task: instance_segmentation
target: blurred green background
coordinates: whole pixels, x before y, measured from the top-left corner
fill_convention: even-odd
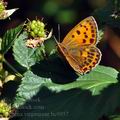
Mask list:
[[[47,28],[49,29],[53,28],[55,32],[53,33],[57,34],[58,28],[57,27],[59,23],[61,27],[61,38],[63,38],[70,29],[80,21],[84,18],[89,16],[94,13],[95,11],[95,15],[98,21],[98,23],[103,24],[105,21],[108,17],[113,12],[115,8],[114,4],[116,0],[12,0],[8,1],[6,0],[8,3],[8,9],[13,8],[20,8],[15,14],[11,16],[11,20],[8,19],[4,21],[0,21],[0,27],[1,25],[0,34],[3,34],[5,30],[16,26],[26,20],[26,18],[33,19],[37,18],[35,17],[42,19],[43,17],[46,24],[47,24]],[[96,13],[97,10],[98,11],[98,10],[100,11]]]
[[[49,29],[53,28],[55,36],[57,37],[58,35],[58,24],[60,24],[61,28],[61,41],[63,38],[68,32],[72,28],[79,22],[86,17],[92,15],[96,18],[99,28],[106,24],[110,24],[114,26],[116,25],[117,27],[120,26],[120,22],[119,21],[120,19],[115,20],[115,18],[113,21],[111,15],[114,14],[115,10],[119,12],[120,0],[11,0],[9,1],[5,0],[8,2],[8,6],[7,9],[15,8],[19,8],[19,10],[14,13],[10,18],[11,20],[8,19],[0,21],[0,25],[1,27],[0,31],[0,35],[4,35],[3,34],[6,30],[7,29],[14,27],[15,27],[26,20],[28,18],[31,20],[36,18],[43,19],[47,26],[46,25],[46,29],[51,30]],[[116,24],[115,22],[116,20]]]

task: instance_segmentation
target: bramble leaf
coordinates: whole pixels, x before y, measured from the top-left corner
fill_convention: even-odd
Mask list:
[[[13,29],[8,30],[4,35],[2,40],[1,47],[1,52],[4,54],[9,50],[14,43],[14,42],[18,37],[20,33],[22,30],[23,26],[21,25]]]
[[[79,76],[75,82],[74,80],[74,82],[62,85],[51,83],[47,85],[48,88],[53,91],[59,92],[68,90],[78,88],[85,90],[90,90],[92,93],[92,95],[96,95],[100,94],[100,91],[104,89],[106,87],[113,83],[117,83],[118,82],[117,77],[118,79],[118,71],[117,71],[114,69],[108,67],[98,66],[97,68],[88,74],[87,74],[83,76]]]
[[[40,87],[41,89],[44,83],[45,83],[46,79],[38,76],[34,74],[30,71],[27,71],[24,75],[23,79],[22,77],[22,81],[21,85],[20,85],[18,90],[16,91],[18,91],[17,95],[15,99],[14,106],[17,107],[21,106],[22,105],[28,100],[30,100],[33,96],[37,94],[38,91],[39,93]]]
[[[40,60],[43,60],[44,58],[44,53],[45,55],[44,50],[44,46],[43,46],[36,48],[32,49],[27,47],[26,44],[26,40],[28,37],[27,33],[25,32],[22,34],[17,38],[13,47],[14,56],[17,62],[22,65],[22,66],[27,68],[28,69],[33,65]]]

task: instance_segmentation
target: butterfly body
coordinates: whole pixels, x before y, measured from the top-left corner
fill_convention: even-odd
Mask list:
[[[83,74],[91,70],[99,63],[101,58],[101,54],[100,50],[96,47],[97,41],[97,32],[98,30],[97,25],[94,18],[92,16],[85,19],[75,26],[67,35],[64,39],[62,43],[58,43],[58,46],[59,50],[64,56],[72,68],[77,72],[81,74]]]

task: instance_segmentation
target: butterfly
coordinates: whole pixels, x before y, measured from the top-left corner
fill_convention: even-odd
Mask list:
[[[101,54],[100,50],[96,47],[96,45],[98,42],[97,37],[98,39],[98,27],[96,22],[94,18],[94,17],[91,16],[86,18],[76,25],[66,36],[61,43],[59,42],[57,42],[58,46],[58,50],[65,58],[69,64],[77,73],[84,74],[90,71],[98,65],[101,59],[102,54]]]

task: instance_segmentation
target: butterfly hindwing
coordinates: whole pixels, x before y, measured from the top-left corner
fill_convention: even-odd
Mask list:
[[[101,59],[101,54],[100,50],[96,47],[92,45],[87,46],[86,44],[86,46],[76,47],[76,50],[74,51],[78,51],[76,53],[78,54],[75,54],[75,52],[70,52],[71,56],[72,57],[77,61],[78,61],[79,64],[78,64],[80,68],[79,67],[79,71],[81,71],[81,73],[85,73],[91,70],[95,67],[96,67],[97,63],[98,65]],[[74,67],[73,69],[75,69]]]
[[[74,48],[70,49],[65,48],[62,44],[59,44],[63,51],[63,49],[64,49],[63,53],[68,62],[73,69],[79,73],[83,74],[91,70],[98,64],[99,64],[99,63],[101,59],[101,54],[100,50],[96,47],[92,45],[80,46],[74,47],[76,48],[72,49]]]

